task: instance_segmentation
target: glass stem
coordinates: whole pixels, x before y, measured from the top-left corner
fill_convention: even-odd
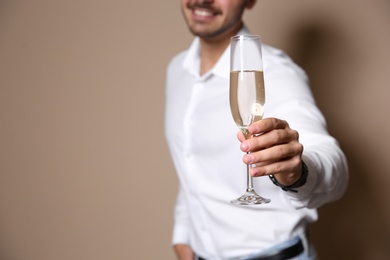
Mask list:
[[[247,164],[247,192],[252,192],[254,190],[253,187],[253,179],[251,175],[250,174],[251,165]],[[249,152],[245,152],[248,154],[249,154]]]

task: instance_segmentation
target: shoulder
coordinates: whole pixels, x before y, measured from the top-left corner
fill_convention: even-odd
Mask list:
[[[291,59],[291,57],[282,50],[263,43],[262,48],[264,64],[264,70],[270,73],[285,73],[289,72],[297,75],[298,76],[306,78],[307,77],[305,71]]]
[[[183,62],[185,58],[188,51],[189,50],[185,50],[175,55],[169,62],[167,68],[168,73],[173,70],[181,69],[183,65]]]
[[[268,63],[273,62],[288,62],[286,63],[292,62],[291,58],[282,50],[266,44],[262,44],[262,47],[263,57]]]
[[[184,74],[184,62],[186,55],[188,51],[187,50],[179,53],[172,58],[171,59],[168,64],[166,70],[166,87],[168,91],[176,88],[176,87],[181,80]]]
[[[264,75],[264,79],[267,89],[267,99],[269,104],[275,102],[276,105],[289,102],[291,100],[308,100],[313,101],[311,90],[309,84],[309,80],[305,71],[298,65],[282,50],[263,44],[262,51],[263,49]]]

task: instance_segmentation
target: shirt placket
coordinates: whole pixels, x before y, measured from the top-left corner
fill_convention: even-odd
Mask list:
[[[193,196],[191,207],[191,218],[193,219],[193,223],[196,227],[195,230],[197,230],[198,241],[202,241],[203,250],[212,254],[216,254],[214,244],[212,240],[207,227],[209,225],[203,215],[203,208],[200,204],[199,198],[194,195],[199,193],[199,189],[202,188],[197,175],[200,171],[199,166],[196,161],[198,156],[194,152],[194,145],[196,145],[197,139],[197,134],[194,130],[194,124],[198,123],[197,118],[202,117],[198,109],[202,100],[203,93],[206,87],[207,79],[205,78],[200,78],[193,83],[192,90],[186,112],[183,119],[185,142],[183,155],[185,160],[187,178],[191,184],[190,186],[191,190],[190,194]]]
[[[184,155],[183,153],[184,158],[187,162],[186,165],[188,165],[187,172],[190,175],[187,177],[191,178],[192,185],[196,183],[195,177],[196,173],[193,171],[195,167],[192,167],[194,157],[193,148],[196,141],[196,134],[194,131],[194,124],[197,116],[199,116],[196,111],[199,103],[200,99],[201,92],[204,87],[204,82],[198,80],[193,83],[191,94],[186,112],[183,119],[184,143],[185,141],[184,148]]]

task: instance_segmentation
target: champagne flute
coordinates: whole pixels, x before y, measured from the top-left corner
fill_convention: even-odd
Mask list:
[[[260,37],[256,35],[238,35],[231,38],[230,76],[230,105],[233,118],[238,127],[247,139],[252,137],[247,130],[250,124],[261,119],[263,115],[263,108],[265,101],[265,95],[263,73],[263,68],[261,46]],[[238,198],[230,201],[235,205],[252,205],[269,203],[270,199],[263,198],[255,192],[253,185],[253,179],[249,172],[251,166],[247,164],[247,188],[245,194]]]

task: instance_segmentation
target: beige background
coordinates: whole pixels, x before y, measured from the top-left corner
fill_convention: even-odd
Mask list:
[[[177,187],[177,182],[164,139],[163,122],[165,67],[171,56],[188,46],[192,38],[182,20],[178,1],[71,0],[67,1],[39,0],[0,0],[0,260],[174,259],[170,244],[173,206]],[[322,259],[390,259],[390,221],[390,159],[389,85],[390,79],[390,2],[385,0],[291,1],[262,1],[244,18],[254,33],[261,34],[264,42],[286,50],[309,73],[316,98],[328,121],[330,132],[337,137],[349,159],[351,179],[347,194],[341,201],[321,208],[319,222],[312,227],[312,237]]]

